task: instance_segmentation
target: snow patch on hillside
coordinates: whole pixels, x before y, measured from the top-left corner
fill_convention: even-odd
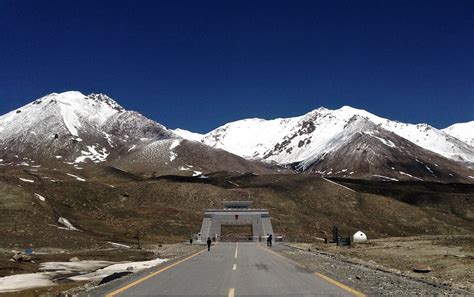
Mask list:
[[[83,178],[76,175],[70,174],[71,173],[66,173],[67,175],[72,177],[79,181],[85,182],[87,180]]]
[[[98,150],[98,145],[94,145],[90,146],[86,146],[87,150],[88,151],[81,151],[82,155],[76,158],[74,162],[75,163],[82,163],[86,161],[86,160],[90,160],[94,162],[95,163],[104,162],[106,161],[109,154],[106,148],[102,148]]]
[[[46,201],[45,197],[42,196],[42,195],[35,193],[35,195],[34,193],[35,197],[39,199],[39,200],[44,202],[45,201]]]
[[[30,183],[34,183],[34,180],[23,178],[19,178],[21,181]]]
[[[400,171],[398,172],[402,175],[404,175],[410,177],[417,180],[423,181],[423,179],[416,177],[404,172]]]
[[[180,145],[181,141],[182,140],[178,139],[172,141],[169,147],[170,151],[170,155],[169,159],[171,162],[175,160],[177,156],[177,153],[173,151],[176,147]]]
[[[60,217],[58,219],[58,223],[59,223],[66,227],[65,228],[66,230],[79,231],[79,230],[70,223],[66,218]],[[60,228],[62,228],[61,226]]]

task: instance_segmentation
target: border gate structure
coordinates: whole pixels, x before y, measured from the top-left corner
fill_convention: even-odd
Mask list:
[[[251,208],[252,201],[223,201],[224,208],[220,209],[206,209],[204,212],[204,216],[201,228],[201,232],[198,235],[198,241],[205,242],[208,237],[217,240],[221,239],[222,226],[251,226],[252,234],[250,239],[255,240],[266,238],[268,234],[273,234],[273,232],[270,215],[267,209],[255,209]]]

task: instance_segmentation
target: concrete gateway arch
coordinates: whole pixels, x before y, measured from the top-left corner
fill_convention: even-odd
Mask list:
[[[205,241],[209,237],[217,239],[215,240],[227,239],[222,235],[223,229],[238,229],[241,225],[245,230],[245,226],[249,227],[248,232],[244,231],[245,237],[240,234],[240,239],[236,234],[235,240],[243,239],[246,240],[257,240],[260,238],[265,238],[267,234],[273,234],[273,232],[270,215],[267,209],[255,209],[251,208],[252,201],[224,201],[223,204],[224,208],[220,209],[206,209],[204,213],[203,223],[202,221],[201,231],[198,236],[198,240]]]

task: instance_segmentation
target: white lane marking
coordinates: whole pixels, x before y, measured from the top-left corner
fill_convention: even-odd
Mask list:
[[[233,264],[233,270],[236,270],[236,264]]]
[[[238,256],[238,244],[237,242],[235,253],[234,258],[237,258]]]
[[[234,297],[235,293],[235,289],[234,288],[230,288],[228,293],[228,297]]]

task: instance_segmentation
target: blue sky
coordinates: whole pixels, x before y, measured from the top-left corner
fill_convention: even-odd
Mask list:
[[[0,115],[49,93],[76,89],[84,93],[99,92],[108,94],[126,108],[135,110],[171,128],[179,127],[199,132],[206,132],[229,121],[252,117],[270,118],[300,115],[318,107],[337,108],[346,105],[364,109],[384,117],[412,123],[427,122],[439,128],[458,122],[474,120],[474,1],[205,1],[41,1],[1,0],[0,5]]]

